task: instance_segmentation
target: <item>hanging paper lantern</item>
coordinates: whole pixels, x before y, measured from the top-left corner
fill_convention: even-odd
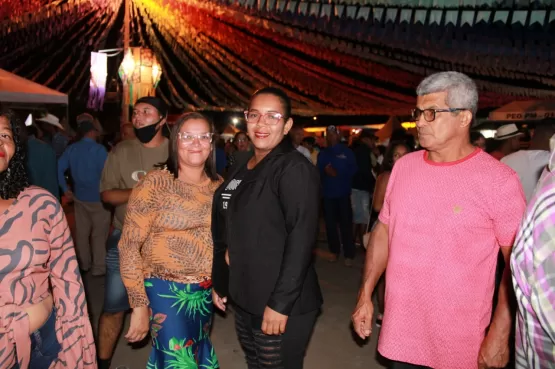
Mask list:
[[[154,55],[150,49],[138,47],[132,47],[126,52],[119,69],[119,74],[121,79],[129,84],[129,104],[134,105],[135,101],[144,96],[154,96],[156,87],[160,80],[162,72],[162,68]]]
[[[135,69],[135,62],[132,51],[130,48],[125,54],[122,62],[119,69],[119,75],[121,79],[127,82],[129,82],[130,77],[132,76]]]

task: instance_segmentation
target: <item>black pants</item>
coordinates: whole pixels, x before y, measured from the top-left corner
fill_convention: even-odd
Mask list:
[[[431,369],[431,368],[423,366],[407,363],[403,362],[393,361],[391,363],[390,369]]]
[[[345,197],[337,198],[324,198],[323,202],[324,216],[328,243],[330,250],[333,254],[339,255],[341,252],[341,245],[342,243],[345,258],[351,259],[355,257],[355,249],[353,235],[351,199],[349,195]]]
[[[285,334],[273,336],[262,334],[261,327],[262,317],[253,315],[236,306],[234,306],[236,330],[238,339],[245,354],[248,367],[248,369],[302,369],[306,350],[315,324],[318,310],[304,315],[294,316],[290,316],[287,322]]]

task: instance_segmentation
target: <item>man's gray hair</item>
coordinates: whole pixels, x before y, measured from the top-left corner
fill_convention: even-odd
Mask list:
[[[441,92],[447,92],[446,104],[451,108],[460,108],[470,110],[475,118],[478,107],[478,90],[474,81],[469,77],[462,73],[451,71],[446,72],[441,72],[433,74],[424,79],[418,86],[416,91],[418,96]]]

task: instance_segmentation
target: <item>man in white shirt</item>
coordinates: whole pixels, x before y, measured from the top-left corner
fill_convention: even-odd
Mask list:
[[[308,160],[312,162],[311,158],[311,154],[309,150],[300,143],[302,142],[304,135],[304,131],[302,126],[298,125],[295,125],[290,129],[289,134],[291,141],[296,149],[304,155]]]
[[[502,162],[512,168],[518,174],[526,197],[526,201],[529,201],[533,194],[537,183],[541,175],[549,160],[550,154],[549,140],[555,133],[555,119],[547,119],[538,123],[536,127],[528,150],[521,150],[506,156],[501,159]]]

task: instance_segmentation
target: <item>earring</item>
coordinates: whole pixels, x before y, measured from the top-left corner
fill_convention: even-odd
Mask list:
[[[6,178],[9,178],[10,176],[10,168],[7,168],[7,173]]]

